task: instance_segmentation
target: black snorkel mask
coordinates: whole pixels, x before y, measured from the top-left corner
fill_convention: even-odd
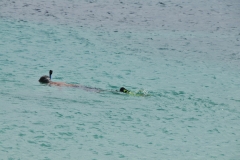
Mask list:
[[[51,76],[53,72],[51,69],[49,72],[49,76],[45,75],[41,77],[40,76],[39,82],[45,84],[47,84],[51,82]]]

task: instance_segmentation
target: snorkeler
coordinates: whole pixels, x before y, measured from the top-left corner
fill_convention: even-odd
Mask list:
[[[65,82],[55,82],[51,81],[51,76],[53,72],[51,69],[49,72],[49,76],[45,75],[41,77],[40,76],[39,82],[43,84],[45,84],[57,86],[64,86],[73,87],[77,87],[78,85],[63,83]]]
[[[49,76],[45,75],[41,77],[40,76],[39,82],[43,84],[46,84],[52,86],[58,86],[63,87],[61,86],[72,87],[77,87],[83,89],[87,91],[96,92],[100,92],[104,90],[102,90],[97,88],[93,88],[80,85],[70,84],[69,84],[62,82],[55,82],[51,81],[51,76],[53,72],[51,69],[49,72]]]
[[[97,88],[88,87],[80,85],[73,84],[69,84],[62,82],[55,82],[51,81],[51,77],[53,72],[51,69],[49,72],[49,76],[45,75],[41,77],[40,76],[39,82],[43,84],[46,84],[52,86],[58,86],[63,87],[61,86],[72,87],[78,87],[83,89],[87,91],[98,92],[106,91],[108,90],[104,90]],[[130,95],[139,96],[145,96],[145,92],[144,94],[142,90],[141,92],[141,90],[135,93],[136,92],[132,92],[128,90],[123,87],[121,87],[119,91],[109,91],[114,93],[119,92],[117,93],[122,92]]]

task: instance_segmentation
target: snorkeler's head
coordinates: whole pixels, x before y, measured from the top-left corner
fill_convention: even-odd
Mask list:
[[[129,91],[123,87],[121,87],[120,90],[120,92],[129,93],[131,91]]]
[[[49,83],[51,81],[49,77],[50,76],[45,76],[47,75],[40,77],[39,82],[42,83]]]

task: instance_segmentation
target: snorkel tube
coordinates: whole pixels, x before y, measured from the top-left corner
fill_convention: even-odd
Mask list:
[[[51,76],[53,72],[52,70],[49,70],[49,75],[51,81]]]

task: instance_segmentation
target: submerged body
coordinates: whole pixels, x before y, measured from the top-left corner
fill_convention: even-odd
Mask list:
[[[49,85],[57,86],[61,86],[72,87],[81,87],[78,85],[73,84],[69,84],[62,82],[51,82],[53,81],[49,82]]]

